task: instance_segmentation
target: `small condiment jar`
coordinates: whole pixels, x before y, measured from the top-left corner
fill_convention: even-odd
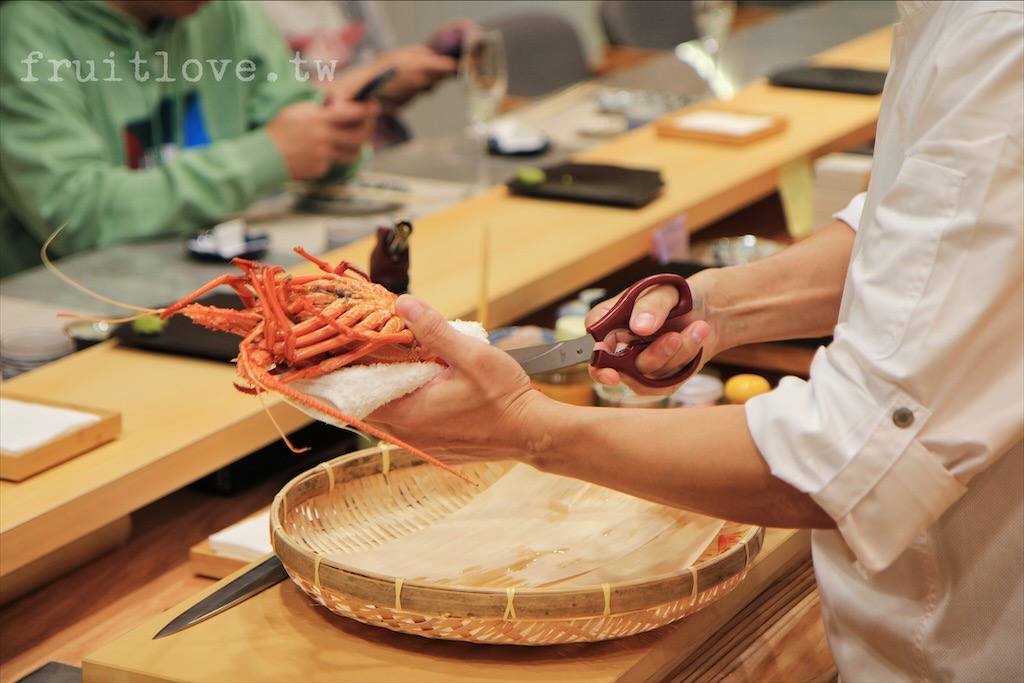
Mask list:
[[[670,398],[670,406],[675,407],[695,407],[716,405],[722,400],[724,392],[724,385],[720,379],[705,373],[699,373],[694,375],[677,389]]]
[[[594,394],[587,361],[578,364],[541,374],[532,377],[533,382],[543,393],[556,400],[574,405],[589,406],[594,405]],[[586,335],[584,315],[570,314],[559,317],[556,321],[555,338],[560,341],[573,339]]]
[[[577,405],[590,406],[594,405],[594,397],[586,362],[572,366],[531,376],[531,382],[546,395],[561,402]],[[556,341],[557,336],[555,330],[533,326],[517,326],[492,330],[489,335],[492,344],[498,348],[507,349],[519,348]]]
[[[594,383],[594,390],[597,396],[599,406],[639,408],[665,408],[669,406],[669,396],[663,395],[641,395],[636,393],[624,384],[609,385]]]
[[[594,393],[586,363],[532,376],[532,380],[539,390],[549,397],[564,403],[583,406],[594,406]]]

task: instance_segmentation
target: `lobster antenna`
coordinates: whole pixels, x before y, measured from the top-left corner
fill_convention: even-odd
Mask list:
[[[295,446],[279,424],[267,406],[263,397],[264,393],[272,391],[257,380],[251,377],[249,378],[258,388],[256,395],[260,402],[263,410],[285,444],[293,453],[300,454],[312,449],[309,447],[299,447]],[[341,429],[349,432],[358,436],[363,433],[347,424],[336,425]]]
[[[294,453],[299,454],[309,451],[311,447],[299,447],[295,446],[281,427],[267,406],[263,397],[267,389],[257,382],[255,383],[264,391],[257,391],[256,395],[260,402],[263,410],[287,447]]]
[[[47,253],[48,248],[67,224],[65,223],[53,232],[41,247],[40,254],[43,263],[49,271],[75,289],[97,300],[125,309],[139,311],[141,315],[115,320],[106,320],[106,322],[127,322],[151,314],[159,313],[160,309],[155,309],[136,306],[117,301],[96,292],[75,281],[64,273],[52,262]]]

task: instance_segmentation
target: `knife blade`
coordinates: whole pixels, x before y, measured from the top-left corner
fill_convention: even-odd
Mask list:
[[[272,554],[258,564],[201,600],[174,619],[156,634],[153,639],[158,639],[178,632],[221,613],[287,578],[288,575],[283,565],[276,555]]]

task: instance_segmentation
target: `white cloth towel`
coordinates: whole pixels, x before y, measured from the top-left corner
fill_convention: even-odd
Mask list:
[[[349,366],[314,379],[297,380],[289,385],[297,390],[335,407],[341,412],[355,419],[361,419],[386,403],[407,394],[424,385],[442,371],[442,365],[432,362],[397,363]],[[457,320],[450,323],[461,332],[487,342],[487,333],[479,322]],[[306,406],[294,404],[300,409],[320,421],[337,425],[338,421]]]

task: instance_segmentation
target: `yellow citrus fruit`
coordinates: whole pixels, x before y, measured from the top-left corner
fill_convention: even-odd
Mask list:
[[[762,376],[751,374],[738,374],[728,379],[725,384],[724,389],[725,396],[728,401],[735,404],[742,404],[754,396],[767,392],[771,389],[769,382]]]

